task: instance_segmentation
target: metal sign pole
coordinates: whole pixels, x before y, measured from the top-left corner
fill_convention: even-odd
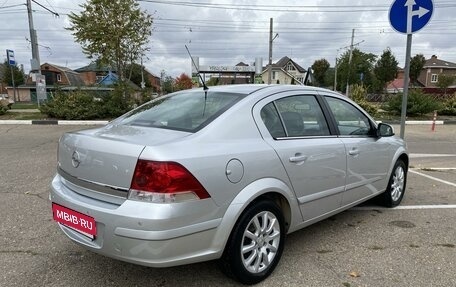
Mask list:
[[[389,18],[390,23],[393,28],[400,33],[407,34],[406,63],[405,62],[404,85],[401,114],[401,127],[400,136],[403,140],[405,137],[405,126],[407,107],[409,86],[410,70],[411,49],[412,41],[412,34],[417,32],[427,25],[433,14],[434,7],[433,0],[395,0],[390,7]]]
[[[12,50],[7,49],[6,51],[7,55],[7,62],[10,67],[12,81],[13,89],[13,100],[16,101],[16,90],[15,86],[14,73],[13,66],[17,65],[16,64],[14,53],[14,51]]]
[[[412,40],[412,34],[407,34],[407,38],[406,59],[404,75],[404,86],[402,103],[401,118],[401,125],[400,136],[403,140],[405,137],[405,127],[406,117],[408,98],[409,85],[410,67],[411,52]]]
[[[13,67],[14,66],[10,65],[11,77],[12,77],[13,93],[13,98],[15,102],[16,100],[16,90],[15,85],[14,74]]]

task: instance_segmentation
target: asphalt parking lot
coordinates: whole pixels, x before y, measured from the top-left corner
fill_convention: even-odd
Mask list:
[[[282,260],[272,276],[257,286],[455,286],[456,256],[456,125],[437,126],[436,132],[430,132],[430,126],[407,126],[406,137],[411,155],[411,164],[406,195],[401,206],[393,210],[376,207],[371,202],[347,211],[288,236]],[[118,261],[89,252],[74,244],[61,233],[56,223],[52,221],[51,206],[48,197],[50,180],[55,173],[57,142],[62,132],[87,128],[80,126],[28,126],[0,125],[0,271],[0,286],[237,286],[236,282],[226,278],[212,262],[162,269],[148,268]]]

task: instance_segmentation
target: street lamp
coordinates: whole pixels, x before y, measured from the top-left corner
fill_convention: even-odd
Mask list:
[[[271,84],[272,65],[272,46],[273,42],[279,35],[277,32],[273,38],[273,18],[270,18],[270,29],[269,46],[269,54],[268,73],[268,84]]]

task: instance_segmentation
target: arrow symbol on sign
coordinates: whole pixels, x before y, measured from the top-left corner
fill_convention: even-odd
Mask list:
[[[414,16],[418,16],[420,18],[429,12],[431,11],[423,7],[419,7],[419,9],[414,11],[413,10],[412,17]]]
[[[430,12],[431,11],[423,7],[419,6],[418,10],[413,10],[413,6],[417,5],[415,0],[407,0],[404,6],[406,6],[408,10],[407,17],[407,34],[412,34],[412,20],[414,16],[418,16],[420,18]]]

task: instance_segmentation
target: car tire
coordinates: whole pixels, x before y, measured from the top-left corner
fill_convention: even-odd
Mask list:
[[[407,177],[407,166],[402,160],[398,160],[395,164],[388,183],[387,188],[384,193],[380,195],[379,199],[379,203],[384,206],[389,207],[394,207],[400,204],[403,198],[405,192]]]
[[[285,223],[281,209],[274,202],[262,200],[253,204],[241,215],[233,229],[222,256],[219,263],[222,270],[225,274],[244,284],[255,284],[267,278],[273,271],[277,265],[281,257],[283,251],[285,238]]]

